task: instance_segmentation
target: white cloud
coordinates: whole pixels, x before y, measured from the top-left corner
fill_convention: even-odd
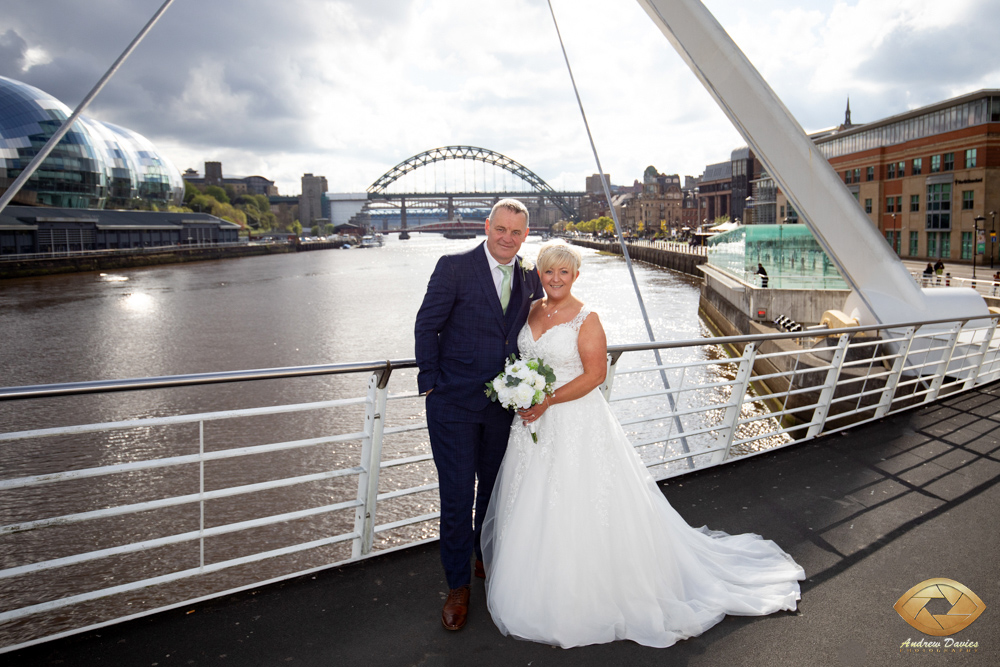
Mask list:
[[[227,174],[260,174],[276,180],[283,193],[298,193],[301,173],[325,174],[334,190],[359,192],[396,164],[426,149],[453,144],[472,144],[499,151],[529,167],[558,189],[579,189],[596,169],[545,0],[324,0],[216,0],[210,3],[175,3],[93,105],[92,115],[132,128],[156,142],[181,169],[221,160]],[[808,131],[840,123],[848,95],[856,121],[870,121],[982,87],[997,87],[998,71],[990,55],[1000,12],[996,0],[811,0],[808,4],[793,0],[705,0],[709,8]],[[699,174],[706,164],[723,161],[743,140],[634,0],[552,0],[604,168],[616,183],[631,183],[649,163],[668,173]],[[14,3],[5,10],[6,32],[0,36],[0,73],[17,76],[73,106],[86,92],[159,5],[160,0],[93,0],[85,7],[71,0],[50,0],[45,3]]]

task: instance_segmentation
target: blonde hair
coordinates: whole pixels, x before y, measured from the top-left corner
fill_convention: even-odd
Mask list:
[[[562,241],[557,240],[543,243],[537,257],[536,265],[540,273],[557,266],[569,266],[574,272],[579,271],[582,263],[582,254],[579,249]]]

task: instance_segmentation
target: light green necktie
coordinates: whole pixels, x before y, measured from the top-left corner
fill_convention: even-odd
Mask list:
[[[500,300],[503,311],[505,314],[510,298],[511,288],[512,266],[497,265],[503,274],[500,292]]]

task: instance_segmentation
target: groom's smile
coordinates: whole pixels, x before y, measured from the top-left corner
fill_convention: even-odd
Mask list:
[[[527,217],[522,213],[515,212],[504,208],[499,208],[493,215],[492,219],[487,219],[485,224],[486,240],[487,249],[496,261],[502,264],[507,264],[514,259],[522,244],[528,232],[528,226]]]

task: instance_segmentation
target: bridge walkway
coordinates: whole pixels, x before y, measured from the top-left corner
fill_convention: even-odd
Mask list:
[[[651,649],[627,642],[565,650],[502,637],[486,610],[482,581],[474,580],[470,622],[462,632],[445,632],[438,619],[445,588],[435,543],[378,557],[364,562],[23,649],[1,657],[6,666],[75,665],[504,665],[562,666],[593,665],[760,665],[835,666],[919,664],[997,664],[1000,657],[1000,586],[995,559],[1000,546],[1000,384],[993,384],[883,421],[769,454],[662,483],[663,493],[692,525],[706,525],[731,532],[757,532],[780,543],[807,571],[799,611],[759,618],[729,617],[704,635],[665,649]],[[984,615],[953,639],[978,642],[978,654],[914,655],[899,651],[904,640],[934,640],[907,625],[892,608],[897,599],[910,588],[931,577],[947,577],[970,587],[987,605]]]

